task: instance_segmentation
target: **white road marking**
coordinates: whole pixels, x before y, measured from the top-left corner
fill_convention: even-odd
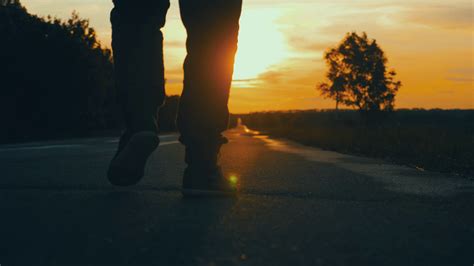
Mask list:
[[[174,138],[178,138],[178,135],[168,134],[170,135],[159,135],[159,137],[161,140],[165,139]],[[119,138],[115,139],[105,141],[105,143],[110,143],[115,144],[119,142]],[[163,142],[166,143],[168,142]]]
[[[43,150],[61,148],[59,149],[66,148],[76,148],[85,146],[83,145],[78,145],[74,144],[72,145],[47,145],[39,146],[21,147],[4,148],[0,148],[0,152],[11,151],[32,150]]]
[[[165,146],[169,145],[180,144],[180,142],[178,141],[167,141],[169,142],[164,142],[160,143],[159,147],[160,146]]]
[[[0,152],[21,151],[46,150],[57,149],[63,149],[80,148],[89,147],[93,147],[96,145],[75,144],[58,144],[56,145],[47,145],[29,146],[11,147],[0,148]],[[177,141],[168,141],[160,143],[160,146],[165,146],[177,144],[180,144],[180,142],[176,140]],[[118,140],[108,140],[110,141],[106,141],[106,143],[118,143]]]

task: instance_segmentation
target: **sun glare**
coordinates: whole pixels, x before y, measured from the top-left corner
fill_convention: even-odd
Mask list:
[[[263,9],[265,10],[250,10],[243,13],[240,21],[241,25],[239,37],[239,46],[235,65],[234,80],[238,81],[254,79],[274,65],[280,62],[288,56],[288,50],[283,33],[279,29],[275,20],[279,18],[280,12],[273,10]]]

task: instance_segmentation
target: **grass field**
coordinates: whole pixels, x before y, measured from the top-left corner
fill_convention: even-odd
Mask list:
[[[356,111],[307,111],[254,113],[240,116],[245,124],[250,128],[278,138],[285,138],[307,145],[340,152],[379,158],[423,169],[443,172],[454,173],[470,177],[474,176],[474,110],[399,110],[368,121]]]

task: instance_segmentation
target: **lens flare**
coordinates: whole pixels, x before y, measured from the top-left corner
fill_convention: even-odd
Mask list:
[[[229,181],[233,186],[237,186],[239,180],[237,176],[236,175],[232,175],[229,177]]]

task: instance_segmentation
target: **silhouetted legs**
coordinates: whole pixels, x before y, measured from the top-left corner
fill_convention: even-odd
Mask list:
[[[213,165],[217,159],[217,154],[221,146],[227,140],[220,134],[228,128],[228,102],[238,38],[239,22],[242,6],[242,0],[180,0],[181,16],[187,31],[187,55],[184,65],[184,88],[181,98],[178,120],[178,125],[181,135],[181,141],[187,148],[186,160],[188,164],[193,163],[201,165],[209,164]]]
[[[242,0],[180,0],[181,15],[188,34],[186,46],[188,52],[184,65],[184,87],[178,117],[178,127],[181,134],[180,140],[186,147],[186,163],[211,171],[215,174],[217,169],[217,155],[222,144],[226,143],[226,139],[221,134],[227,129],[229,112],[227,107],[233,71],[234,59],[236,51]],[[149,133],[157,135],[156,115],[165,98],[163,55],[163,36],[161,30],[165,23],[166,14],[169,7],[169,0],[114,0],[115,7],[110,15],[113,29],[112,43],[114,54],[117,88],[126,124],[126,131],[121,139],[115,163],[116,168],[135,156],[120,155],[121,151],[135,153],[140,149],[145,160],[150,151],[145,148],[145,143],[153,141]],[[109,173],[116,173],[125,172],[116,170]],[[136,145],[143,147],[128,147]],[[149,132],[143,136],[142,132]]]

